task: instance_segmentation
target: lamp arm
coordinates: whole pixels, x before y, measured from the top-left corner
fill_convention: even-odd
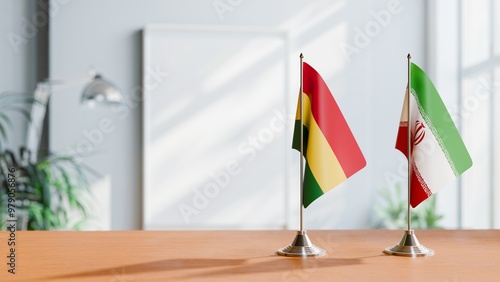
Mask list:
[[[34,97],[37,102],[32,105],[30,116],[30,121],[27,129],[26,140],[26,146],[31,153],[31,161],[36,162],[40,147],[40,143],[43,132],[43,124],[46,116],[46,112],[49,99],[52,93],[52,88],[57,87],[67,87],[90,81],[96,76],[96,71],[92,66],[89,70],[87,75],[68,79],[53,79],[49,78],[37,83],[34,93]]]
[[[75,85],[92,81],[92,80],[97,74],[97,73],[94,68],[90,68],[85,76],[81,75],[74,77],[66,79],[50,78],[48,78],[38,83],[45,83],[52,87],[60,87],[62,86],[67,87]]]
[[[31,152],[31,161],[35,162],[37,158],[43,129],[43,124],[45,119],[47,106],[51,93],[51,85],[46,82],[38,82],[34,94],[34,98],[37,103],[33,103],[31,110],[30,121],[28,125],[27,131],[26,144],[27,149]]]
[[[88,81],[92,82],[86,87],[82,96],[82,102],[84,99],[87,103],[96,99],[101,98],[109,103],[121,103],[122,99],[120,93],[113,84],[105,80],[92,68],[91,67],[86,78],[77,77],[77,78],[61,80],[53,79],[45,79],[44,81],[38,82],[34,94],[35,100],[39,102],[32,105],[31,116],[31,120],[28,126],[26,140],[26,146],[31,152],[32,161],[36,161],[40,146],[40,142],[43,131],[43,125],[46,115],[47,104],[55,86],[66,87]]]

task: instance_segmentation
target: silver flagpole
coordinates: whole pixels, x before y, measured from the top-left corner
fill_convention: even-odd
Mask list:
[[[300,230],[298,231],[292,244],[278,250],[277,254],[282,256],[301,257],[326,255],[326,251],[314,245],[310,240],[307,234],[307,231],[303,229],[303,204],[304,160],[306,156],[304,153],[304,137],[303,126],[304,128],[303,119],[304,115],[303,108],[304,103],[303,90],[303,55],[301,52],[300,57],[300,81],[299,104],[300,126],[300,168],[299,172],[300,178],[300,201],[299,205],[300,213]]]
[[[434,255],[434,250],[427,248],[421,244],[419,242],[411,227],[411,206],[410,202],[411,196],[411,191],[412,159],[412,151],[411,146],[412,146],[410,105],[411,89],[411,55],[407,54],[408,66],[408,78],[406,98],[408,121],[407,147],[408,171],[408,193],[407,216],[407,229],[399,244],[389,247],[384,250],[384,253],[394,255],[415,257],[422,256],[430,256]]]
[[[408,67],[407,74],[408,74],[407,81],[408,88],[407,103],[408,107],[407,108],[408,122],[407,143],[408,149],[407,147],[408,173],[407,185],[408,189],[407,198],[408,199],[407,208],[407,222],[408,224],[407,231],[411,231],[411,208],[410,204],[411,190],[411,183],[412,161],[411,147],[412,143],[411,133],[410,112],[410,106],[411,84],[411,76],[410,78],[411,69],[410,64],[411,56],[409,53],[407,56],[408,63]]]
[[[301,124],[300,129],[300,150],[301,154],[300,159],[300,168],[299,172],[300,178],[300,185],[299,183],[300,191],[300,201],[299,205],[300,213],[300,232],[304,231],[303,226],[303,191],[304,169],[304,159],[306,156],[304,152],[304,141],[303,126],[304,128],[303,119],[304,118],[303,111],[304,98],[303,95],[303,55],[301,52],[300,57],[300,90],[299,94],[300,100],[300,120]]]

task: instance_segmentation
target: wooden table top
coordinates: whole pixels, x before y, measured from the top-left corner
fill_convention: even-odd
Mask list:
[[[7,242],[11,232],[0,232],[0,281],[106,281],[110,282],[133,281],[331,281],[426,281],[452,282],[473,281],[500,281],[500,230],[417,230],[416,234],[422,244],[435,250],[436,256],[413,258],[384,255],[382,250],[399,242],[404,231],[374,230],[343,230],[339,231],[308,231],[309,236],[315,244],[327,250],[327,256],[303,259],[276,256],[276,250],[291,243],[296,231],[112,231],[108,232],[34,231],[19,231],[15,233],[16,274],[7,273],[10,250]]]

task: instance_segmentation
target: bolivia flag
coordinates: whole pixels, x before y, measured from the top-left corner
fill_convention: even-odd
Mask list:
[[[303,116],[304,152],[306,163],[303,187],[303,204],[306,208],[316,199],[342,182],[365,166],[366,162],[362,153],[348,125],[330,91],[321,76],[307,63],[303,63]],[[300,152],[300,128],[301,124],[300,109],[300,95],[297,110],[292,147]]]
[[[412,62],[411,67],[411,90],[410,103],[411,117],[408,123],[407,88],[396,144],[396,149],[400,150],[403,154],[408,155],[408,125],[411,125],[412,167],[410,201],[411,207],[416,207],[423,201],[448,184],[458,176],[472,166],[472,160],[445,106],[433,84],[424,71]]]

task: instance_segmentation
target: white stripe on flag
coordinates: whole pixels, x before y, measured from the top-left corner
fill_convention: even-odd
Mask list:
[[[442,150],[437,140],[430,129],[431,127],[423,118],[418,110],[413,110],[411,113],[411,120],[410,124],[414,135],[416,120],[424,123],[425,136],[421,142],[413,147],[413,160],[425,184],[421,186],[427,186],[433,194],[447,185],[456,178],[452,168],[449,163],[445,154]],[[415,98],[411,95],[411,109],[417,109]]]

